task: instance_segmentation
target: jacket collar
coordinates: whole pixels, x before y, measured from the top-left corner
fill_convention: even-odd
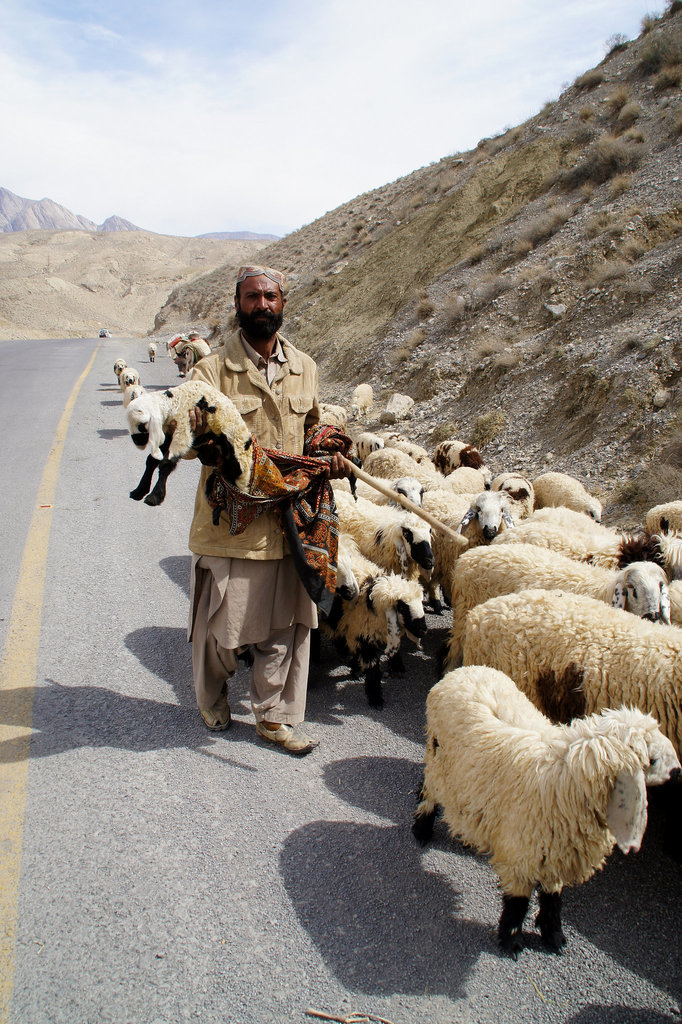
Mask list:
[[[256,369],[245,351],[240,339],[238,331],[228,337],[224,346],[224,361],[227,368],[233,372],[249,372],[249,367]],[[287,360],[287,366],[290,373],[295,374],[300,374],[304,371],[298,351],[279,333],[277,336]]]

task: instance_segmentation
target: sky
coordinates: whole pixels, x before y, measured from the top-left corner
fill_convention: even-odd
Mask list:
[[[663,12],[665,0],[478,0],[137,0],[0,0],[0,185],[27,199],[49,198],[98,223],[114,213],[147,230],[174,236],[245,230],[284,235],[357,196],[523,122],[604,57],[614,35],[637,38],[644,16]]]

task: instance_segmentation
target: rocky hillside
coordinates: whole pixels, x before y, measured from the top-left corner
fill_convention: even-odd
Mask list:
[[[14,339],[48,337],[94,336],[102,326],[116,334],[144,336],[151,329],[154,316],[171,289],[226,262],[239,262],[252,259],[264,243],[256,241],[223,241],[166,236],[137,231],[104,230],[95,232],[38,230],[0,233],[0,338]]]
[[[528,122],[352,201],[261,251],[259,260],[287,270],[291,284],[285,334],[319,361],[324,398],[347,402],[356,382],[370,380],[378,396],[377,415],[393,392],[409,394],[416,402],[412,420],[405,426],[410,436],[429,446],[453,434],[481,446],[494,470],[517,469],[533,475],[550,466],[579,474],[606,505],[608,522],[635,523],[650,504],[680,496],[682,489],[682,349],[680,275],[682,271],[682,4],[675,0],[661,18],[647,17],[639,39],[615,46],[599,66],[587,72]],[[204,314],[214,328],[214,345],[227,328],[233,268],[227,267],[175,289],[157,318],[157,329]]]

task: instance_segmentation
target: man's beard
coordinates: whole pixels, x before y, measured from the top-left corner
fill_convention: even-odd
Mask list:
[[[269,311],[261,311],[250,315],[237,308],[236,313],[238,324],[247,336],[255,340],[268,340],[274,336],[281,327],[283,320],[283,313],[275,314]]]

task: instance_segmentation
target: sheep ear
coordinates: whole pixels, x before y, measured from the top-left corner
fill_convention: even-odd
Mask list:
[[[165,437],[161,417],[155,409],[150,416],[148,425],[150,449],[150,453],[153,458],[159,461],[163,461],[163,454],[160,449]]]
[[[671,610],[669,591],[667,584],[662,584],[661,589],[660,603],[661,613],[661,618],[665,624],[670,625],[671,623],[671,618],[670,614]]]
[[[477,512],[476,508],[472,506],[467,512],[463,518],[458,528],[457,532],[461,533],[469,524],[476,516]]]
[[[615,837],[618,846],[623,853],[638,852],[647,825],[647,808],[646,785],[643,771],[639,770],[634,774],[624,771],[617,775],[607,806],[606,813],[608,827]]]
[[[502,518],[506,526],[511,529],[515,528],[515,524],[513,518],[511,514],[508,510],[502,509]]]
[[[626,591],[621,582],[619,580],[615,586],[611,602],[612,607],[617,608],[624,609],[626,605]]]

